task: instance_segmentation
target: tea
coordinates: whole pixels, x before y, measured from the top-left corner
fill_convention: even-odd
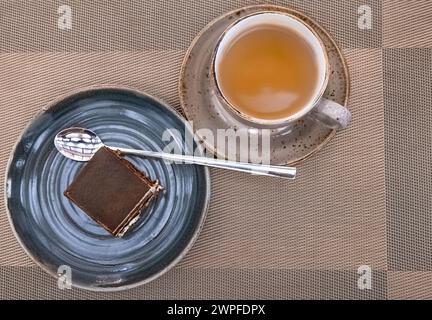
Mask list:
[[[288,29],[270,25],[262,25],[253,28],[240,35],[230,43],[221,57],[217,70],[217,79],[219,87],[224,96],[231,105],[240,112],[251,117],[260,119],[273,120],[286,118],[296,113],[302,109],[310,102],[319,83],[319,70],[318,63],[313,50],[305,39],[296,32]]]

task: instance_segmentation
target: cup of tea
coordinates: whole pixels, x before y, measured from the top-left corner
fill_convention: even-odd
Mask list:
[[[309,25],[296,17],[286,13],[265,11],[252,14],[239,19],[227,28],[219,39],[213,54],[211,70],[216,91],[225,101],[226,108],[232,113],[256,127],[279,127],[288,126],[307,115],[313,117],[329,127],[337,129],[346,128],[351,118],[351,114],[344,106],[323,97],[329,78],[329,62],[325,47],[320,38]]]

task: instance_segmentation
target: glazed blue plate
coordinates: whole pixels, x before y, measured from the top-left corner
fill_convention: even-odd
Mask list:
[[[105,87],[87,89],[60,99],[40,113],[27,127],[17,143],[9,161],[6,179],[6,199],[10,222],[17,238],[30,257],[45,270],[57,278],[60,265],[70,267],[73,286],[93,290],[117,290],[129,288],[151,281],[168,270],[184,256],[196,239],[205,219],[210,195],[210,183],[208,169],[196,165],[172,164],[159,160],[134,157],[125,157],[152,179],[158,179],[165,189],[123,238],[114,238],[62,194],[84,164],[66,158],[56,151],[53,140],[57,132],[65,128],[76,126],[88,128],[96,132],[107,145],[149,150],[160,151],[169,143],[185,153],[192,154],[198,145],[185,143],[185,134],[192,134],[182,118],[171,108],[155,98],[130,89]],[[181,139],[162,139],[166,129],[174,129],[181,133]]]

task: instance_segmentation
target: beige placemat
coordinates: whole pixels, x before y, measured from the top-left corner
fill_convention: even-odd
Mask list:
[[[265,1],[295,8],[312,16],[335,36],[347,60],[352,82],[349,106],[354,118],[349,128],[339,134],[320,152],[299,166],[300,174],[295,182],[284,181],[212,169],[212,198],[209,214],[200,237],[188,255],[171,271],[149,284],[125,292],[97,294],[75,289],[61,291],[53,280],[32,263],[15,241],[7,221],[4,202],[0,201],[0,298],[41,299],[50,298],[97,299],[101,298],[144,299],[231,298],[290,299],[432,298],[432,287],[423,285],[417,291],[415,285],[432,273],[430,198],[425,195],[431,187],[430,170],[423,165],[426,175],[415,169],[418,163],[430,163],[431,153],[420,148],[431,141],[426,125],[431,119],[431,50],[426,48],[395,49],[420,44],[428,45],[422,30],[432,27],[430,20],[416,18],[415,28],[408,31],[410,36],[398,38],[388,26],[400,24],[400,11],[388,1],[298,1]],[[93,84],[116,84],[133,87],[160,97],[179,110],[177,84],[182,57],[194,35],[212,19],[229,10],[263,1],[77,1],[0,1],[0,146],[0,174],[4,176],[5,165],[13,144],[26,124],[36,112],[57,96]],[[72,31],[57,30],[58,4],[70,4],[74,14]],[[374,270],[372,290],[359,290],[357,268],[366,264]],[[371,30],[358,29],[358,6],[369,4],[374,18]],[[410,121],[400,120],[410,116],[407,106],[422,114]],[[406,142],[412,142],[413,148],[397,156]],[[432,13],[432,7],[423,0],[422,11]],[[409,13],[417,18],[419,14],[413,9]],[[421,190],[424,197],[415,196]],[[393,49],[383,48],[388,43]]]

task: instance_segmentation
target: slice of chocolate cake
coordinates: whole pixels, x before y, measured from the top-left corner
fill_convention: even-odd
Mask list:
[[[127,160],[121,157],[120,153],[114,151],[106,147],[101,147],[92,158],[81,170],[73,182],[63,194],[72,201],[93,219],[97,222],[115,237],[122,237],[131,225],[137,221],[143,208],[147,207],[151,202],[163,188],[157,181],[152,181],[148,178]]]

